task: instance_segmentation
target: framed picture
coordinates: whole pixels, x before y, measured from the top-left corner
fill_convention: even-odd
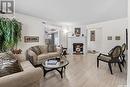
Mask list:
[[[75,28],[75,33],[76,37],[79,37],[81,33],[81,28]]]
[[[90,41],[95,41],[95,31],[90,31]]]
[[[24,42],[27,43],[39,42],[39,36],[24,36]]]
[[[115,40],[120,40],[120,36],[115,36]]]
[[[112,36],[108,36],[107,39],[108,40],[112,40]]]

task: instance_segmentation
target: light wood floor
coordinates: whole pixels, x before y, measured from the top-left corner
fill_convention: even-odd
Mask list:
[[[127,77],[126,68],[123,68],[123,72],[120,72],[118,65],[114,66],[114,65],[112,66],[114,75],[111,75],[107,64],[107,63],[100,62],[100,66],[101,67],[97,68],[96,64],[96,57],[98,57],[94,54],[89,54],[85,55],[68,55],[67,58],[69,61],[69,65],[68,65],[63,79],[61,79],[59,73],[55,71],[54,71],[47,73],[45,79],[44,76],[41,82],[41,87],[118,87],[118,85],[125,85],[127,81],[126,82]]]

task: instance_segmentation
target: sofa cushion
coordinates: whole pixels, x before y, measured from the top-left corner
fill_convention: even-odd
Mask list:
[[[37,64],[41,64],[43,61],[43,60],[51,58],[55,58],[59,56],[59,53],[55,52],[50,52],[52,53],[40,54],[38,57]]]
[[[102,55],[98,58],[100,59],[108,62],[109,61],[111,60],[111,57]]]
[[[47,54],[50,56],[48,57],[55,57],[59,56],[59,53],[57,52],[51,52]]]
[[[42,54],[38,55],[38,60],[45,59],[43,58],[48,58],[49,56],[49,54],[47,52],[46,54]]]
[[[39,46],[41,53],[47,53],[48,52],[47,47],[48,46],[41,45]]]
[[[24,70],[29,70],[30,68],[34,68],[32,64],[30,63],[28,62],[30,61],[25,61],[20,63],[22,67],[23,70],[26,71]]]
[[[0,53],[0,77],[8,75],[19,72],[23,71],[22,70],[22,69],[19,63],[18,62],[17,58],[16,60],[15,58],[12,54],[6,53],[5,53],[1,55]]]
[[[40,50],[39,46],[33,46],[35,47],[31,47],[31,50],[37,54],[35,55],[40,55],[41,54],[41,50]]]

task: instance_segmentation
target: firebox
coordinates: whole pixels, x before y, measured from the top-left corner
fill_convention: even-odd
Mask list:
[[[73,54],[83,54],[83,43],[73,43]]]

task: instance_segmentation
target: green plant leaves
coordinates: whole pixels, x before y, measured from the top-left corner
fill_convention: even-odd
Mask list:
[[[0,18],[0,50],[1,52],[6,51],[7,51],[14,48],[15,45],[17,47],[18,40],[19,42],[21,40],[21,36],[22,24],[15,19],[11,19],[13,20],[6,18]]]

